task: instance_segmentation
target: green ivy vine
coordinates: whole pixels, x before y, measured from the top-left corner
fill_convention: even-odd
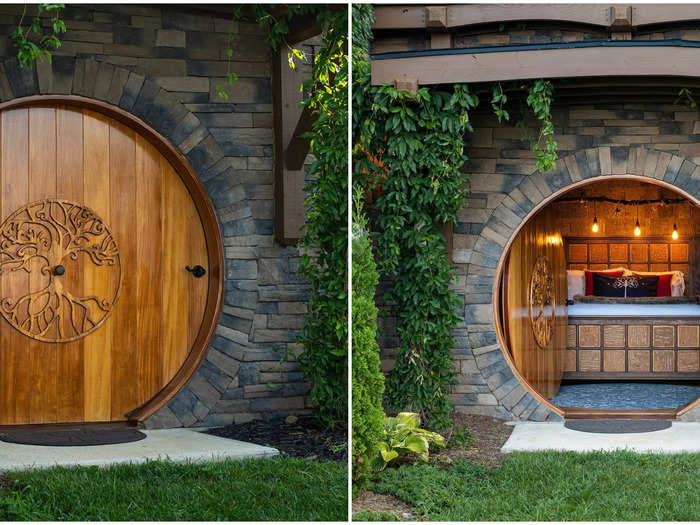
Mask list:
[[[347,422],[348,400],[347,396],[348,366],[348,229],[347,225],[348,203],[348,92],[349,74],[348,51],[348,10],[323,8],[316,14],[322,30],[322,44],[314,60],[312,80],[307,87],[310,96],[303,103],[312,109],[314,119],[310,139],[310,153],[316,158],[310,168],[311,181],[306,188],[305,212],[306,220],[304,233],[299,245],[302,254],[300,271],[310,285],[309,313],[299,339],[305,351],[297,358],[304,374],[311,384],[310,396],[316,407],[315,411],[318,418],[332,427]]]
[[[66,25],[60,17],[60,12],[65,4],[37,4],[37,15],[32,17],[29,23],[25,28],[25,21],[28,4],[25,4],[21,18],[17,26],[10,35],[17,50],[17,57],[20,67],[32,68],[38,62],[45,58],[51,61],[52,52],[61,46],[59,35],[66,32]],[[50,31],[43,30],[40,17],[45,14],[50,14]]]
[[[527,99],[527,103],[532,109],[535,115],[541,121],[541,126],[538,138],[533,144],[532,149],[536,154],[536,162],[537,168],[543,172],[549,171],[555,166],[557,158],[557,143],[553,140],[554,128],[550,109],[553,97],[553,87],[551,82],[541,79],[534,82],[530,87]]]
[[[466,176],[459,170],[467,159],[463,152],[466,136],[472,129],[468,113],[479,104],[478,98],[466,85],[458,84],[448,87],[421,87],[415,94],[397,90],[391,85],[371,86],[368,55],[373,11],[369,4],[354,4],[353,12],[353,180],[370,197],[377,256],[383,276],[390,281],[390,288],[385,295],[385,303],[391,305],[391,314],[396,317],[399,349],[395,364],[386,381],[385,402],[389,411],[411,410],[419,413],[431,428],[449,427],[451,406],[447,397],[456,381],[451,351],[453,343],[450,331],[460,322],[456,312],[460,304],[458,296],[450,288],[454,275],[445,251],[445,242],[440,232],[442,225],[456,223],[458,211],[464,203]],[[539,137],[531,147],[536,153],[538,170],[547,171],[556,163],[556,145],[550,108],[554,89],[549,81],[539,80],[529,85],[527,103],[541,123]],[[491,106],[499,122],[511,120],[506,105],[509,100],[499,82],[491,88]]]

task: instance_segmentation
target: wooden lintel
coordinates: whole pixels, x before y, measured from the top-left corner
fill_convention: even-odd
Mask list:
[[[446,6],[446,28],[453,28],[479,24],[536,21],[549,21],[595,25],[609,28],[613,22],[611,18],[611,9],[621,7],[617,4],[503,4],[455,4]],[[645,25],[700,20],[700,8],[695,4],[636,4],[630,8],[630,26],[637,27]],[[431,27],[426,12],[426,5],[414,4],[404,5],[376,5],[375,10],[375,22],[372,29],[422,29]],[[630,7],[622,5],[622,11]]]
[[[700,54],[698,48],[663,46],[637,46],[633,47],[592,47],[482,53],[463,53],[373,60],[371,64],[371,80],[373,85],[417,79],[419,85],[486,82],[546,78],[561,78],[615,76],[688,76],[689,72],[700,70]]]
[[[303,165],[310,148],[310,139],[301,136],[312,130],[313,118],[313,111],[307,106],[305,106],[300,116],[285,152],[285,166],[287,170],[299,170],[303,169]]]

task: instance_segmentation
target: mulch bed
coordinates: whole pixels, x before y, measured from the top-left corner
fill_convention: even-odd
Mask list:
[[[473,439],[472,445],[467,448],[446,448],[431,456],[436,463],[449,463],[457,459],[464,459],[472,463],[479,463],[485,466],[496,466],[503,462],[506,456],[499,451],[514,429],[513,425],[505,425],[503,420],[485,416],[466,414],[454,414],[452,418],[455,424],[453,428],[446,431],[439,431],[448,441],[456,428],[465,428]]]
[[[247,423],[231,425],[208,430],[207,433],[221,437],[243,441],[276,448],[282,456],[297,457],[322,461],[330,461],[347,462],[348,456],[347,437],[347,429],[341,428],[330,430],[321,424],[313,416],[300,416],[268,420],[255,420]]]
[[[510,425],[505,425],[503,420],[485,416],[466,414],[453,414],[452,419],[455,425],[450,429],[439,432],[448,440],[452,437],[456,429],[466,428],[468,435],[468,442],[465,447],[446,448],[431,454],[430,463],[437,468],[445,468],[458,459],[463,459],[471,463],[477,463],[494,468],[505,460],[506,455],[501,453],[500,449],[512,432],[514,427]],[[383,512],[394,513],[403,520],[410,520],[415,519],[408,504],[393,496],[378,494],[363,489],[352,501],[352,513],[368,510],[379,513]],[[407,459],[404,463],[413,463],[413,459]],[[397,466],[403,462],[397,462]]]

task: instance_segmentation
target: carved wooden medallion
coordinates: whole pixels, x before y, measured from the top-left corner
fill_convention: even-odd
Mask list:
[[[554,333],[555,321],[555,288],[553,271],[549,259],[545,256],[539,256],[535,262],[530,281],[528,299],[530,321],[536,343],[539,347],[544,348],[548,345]]]
[[[0,313],[16,329],[31,338],[48,342],[69,342],[84,337],[96,329],[106,319],[115,303],[121,280],[121,270],[118,246],[111,233],[100,217],[87,207],[62,200],[48,199],[29,204],[15,211],[0,227],[0,280],[1,284]]]

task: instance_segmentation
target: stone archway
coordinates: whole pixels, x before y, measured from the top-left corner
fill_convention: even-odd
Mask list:
[[[187,160],[204,186],[218,219],[220,231],[224,231],[232,203],[240,203],[243,209],[249,199],[243,184],[233,185],[225,174],[233,168],[232,158],[226,156],[206,125],[179,100],[152,80],[128,69],[90,58],[55,56],[52,61],[40,61],[35,69],[18,67],[16,59],[7,60],[0,66],[0,102],[38,95],[76,95],[104,102],[120,108],[141,119],[168,140]],[[214,338],[201,364],[190,380],[169,403],[145,422],[148,428],[225,424],[232,421],[234,412],[248,412],[249,406],[242,399],[239,377],[256,372],[248,369],[258,358],[279,361],[279,354],[273,351],[272,343],[256,344],[254,316],[260,301],[257,260],[247,252],[242,256],[234,249],[227,252],[225,260],[224,309],[240,309],[250,313],[250,320],[233,325],[221,317],[218,322]],[[256,232],[245,230],[240,237],[256,237]],[[265,403],[260,403],[259,411],[267,410]]]
[[[561,421],[563,413],[528,386],[507,357],[504,351],[496,314],[497,306],[494,301],[498,292],[498,276],[503,257],[520,228],[536,211],[573,187],[589,179],[608,176],[633,177],[659,183],[696,199],[700,192],[700,166],[680,156],[642,146],[608,146],[581,150],[558,160],[555,168],[546,173],[535,172],[524,178],[493,211],[484,224],[474,246],[466,276],[467,287],[477,286],[492,291],[487,301],[482,294],[465,294],[465,320],[468,339],[474,359],[471,363],[471,381],[479,380],[500,408],[512,419],[543,421]],[[700,400],[678,413],[682,419],[697,420],[700,412]]]

